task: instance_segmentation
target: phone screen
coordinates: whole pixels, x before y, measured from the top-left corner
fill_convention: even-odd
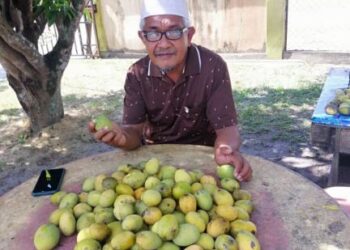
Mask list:
[[[60,168],[56,169],[43,170],[42,172],[41,172],[37,182],[32,192],[32,195],[35,196],[49,195],[59,191],[63,178],[66,169]]]

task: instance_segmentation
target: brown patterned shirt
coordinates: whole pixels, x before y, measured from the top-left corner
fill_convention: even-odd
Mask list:
[[[123,121],[124,124],[138,124],[147,121],[150,123],[152,130],[151,140],[155,143],[173,143],[207,145],[214,145],[216,136],[215,130],[235,125],[237,122],[236,112],[233,99],[229,75],[226,63],[220,56],[209,50],[200,46],[192,45],[189,49],[186,61],[184,72],[176,84],[164,74],[160,71],[158,67],[152,64],[148,56],[141,59],[130,67],[125,84],[124,112]]]

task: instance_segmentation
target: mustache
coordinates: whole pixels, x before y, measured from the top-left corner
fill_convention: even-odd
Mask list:
[[[176,54],[177,50],[176,52],[176,49],[169,49],[165,50],[161,49],[158,49],[154,51],[154,55],[157,56],[167,55],[171,55]]]

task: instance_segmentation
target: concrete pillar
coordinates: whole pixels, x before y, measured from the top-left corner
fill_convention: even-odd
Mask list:
[[[98,42],[99,44],[99,48],[100,52],[102,55],[108,52],[108,46],[106,37],[105,30],[102,17],[102,0],[97,0],[93,2],[96,4],[97,11],[95,14],[95,24]]]
[[[268,58],[273,59],[283,59],[283,53],[285,49],[286,39],[286,22],[287,14],[286,12],[287,0],[266,0],[267,8],[267,26],[266,49],[266,53]]]

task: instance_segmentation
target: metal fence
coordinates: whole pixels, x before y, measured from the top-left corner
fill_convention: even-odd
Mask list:
[[[350,0],[288,0],[287,29],[287,39],[286,50],[300,50],[325,51],[346,53],[350,53]]]
[[[78,27],[75,33],[75,38],[72,50],[72,56],[81,56],[91,58],[99,57],[99,52],[97,36],[94,18],[95,7],[90,0],[85,12],[81,19]],[[57,41],[58,37],[58,33],[55,25],[50,26],[46,26],[45,29],[38,42],[38,49],[41,54],[45,54],[51,51],[55,45]]]

